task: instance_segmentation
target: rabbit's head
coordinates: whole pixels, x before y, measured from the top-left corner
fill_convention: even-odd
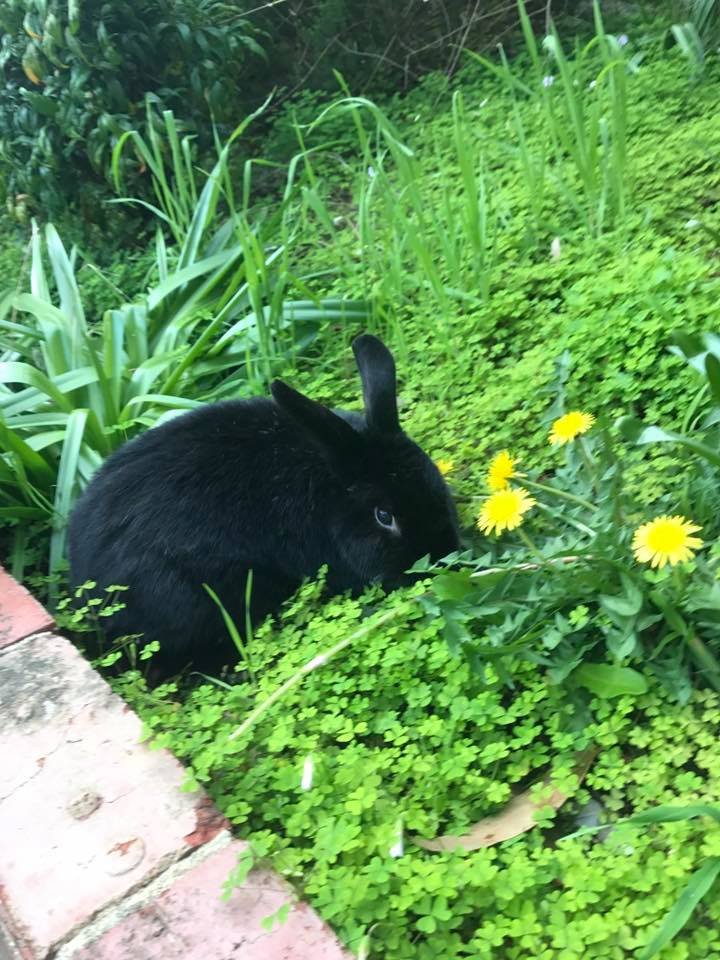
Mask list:
[[[315,506],[330,539],[329,585],[335,589],[357,589],[370,582],[398,583],[406,570],[425,554],[436,560],[459,548],[456,510],[444,480],[432,460],[400,428],[397,409],[395,363],[389,350],[375,336],[363,335],[354,340],[353,349],[362,382],[365,414],[334,412],[276,380],[271,388],[275,402],[309,437],[322,456],[334,481],[323,490],[329,501]]]

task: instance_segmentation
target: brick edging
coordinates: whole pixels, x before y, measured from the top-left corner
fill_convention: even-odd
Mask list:
[[[9,646],[37,633],[49,630],[54,627],[53,617],[31,595],[26,588],[21,585],[0,565],[0,651]]]
[[[68,960],[282,960],[345,960],[349,957],[329,929],[306,904],[296,902],[288,885],[270,871],[253,871],[227,902],[220,900],[221,885],[246,845],[230,836],[227,823],[204,792],[183,792],[184,769],[170,753],[140,743],[141,721],[66,639],[52,632],[53,618],[0,566],[0,808],[0,960]],[[293,904],[286,922],[268,932],[260,922],[289,901]]]

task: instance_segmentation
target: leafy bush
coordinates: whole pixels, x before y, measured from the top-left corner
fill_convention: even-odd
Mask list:
[[[97,219],[99,199],[106,193],[112,147],[122,133],[142,121],[147,96],[167,109],[177,109],[185,127],[196,135],[202,152],[212,147],[211,115],[218,123],[235,125],[241,118],[246,103],[237,104],[236,91],[241,87],[247,60],[261,52],[253,26],[225,4],[215,0],[162,2],[158,0],[112,3],[96,0],[65,3],[58,0],[6,0],[0,7],[0,26],[4,33],[0,47],[0,62],[5,82],[0,104],[0,162],[9,198],[24,193],[32,211],[54,217],[64,212],[68,201],[81,201],[80,214],[87,219]],[[77,189],[83,183],[84,200]],[[94,182],[100,188],[88,192]]]

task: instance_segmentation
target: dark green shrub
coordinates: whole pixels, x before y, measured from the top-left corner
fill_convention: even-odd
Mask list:
[[[429,70],[442,69],[452,74],[460,63],[462,47],[489,51],[518,28],[518,10],[502,0],[480,5],[471,0],[413,0],[402,4],[375,0],[359,5],[349,0],[311,0],[302,4],[229,4],[216,0],[142,0],[111,3],[100,0],[1,0],[0,5],[0,66],[4,81],[0,101],[0,176],[12,205],[18,193],[36,216],[42,212],[57,220],[69,203],[78,202],[84,222],[96,222],[107,188],[104,180],[113,146],[123,131],[143,122],[145,97],[174,112],[187,131],[195,133],[200,153],[212,143],[212,124],[234,126],[275,87],[291,94],[309,90],[337,90],[334,70],[342,71],[354,92],[369,89],[390,93],[407,88]],[[527,12],[539,30],[545,25],[545,0],[527,0]],[[558,4],[552,9],[556,18],[577,10],[574,4]],[[135,169],[142,182],[142,164]]]
[[[519,27],[518,6],[505,0],[407,0],[395,3],[384,0],[308,0],[293,4],[270,4],[256,15],[268,36],[267,47],[275,82],[299,90],[336,89],[333,70],[342,72],[354,93],[367,91],[391,93],[409,88],[424,74],[437,70],[452,74],[462,61],[462,47],[493,52],[501,40],[512,54]],[[592,31],[592,0],[554,0],[551,13],[556,22],[576,34]],[[547,0],[527,0],[526,9],[538,33],[546,28],[548,11]],[[606,3],[609,22],[624,21],[636,11]]]
[[[211,115],[222,125],[237,116],[237,90],[242,88],[242,75],[248,58],[261,52],[252,26],[218,0],[190,0],[121,2],[38,0],[7,0],[0,4],[0,65],[5,79],[0,104],[0,165],[9,197],[27,193],[30,208],[56,217],[69,201],[79,201],[84,220],[95,220],[103,179],[107,173],[113,145],[122,132],[142,122],[147,95],[164,108],[177,108],[187,129],[197,134],[200,149],[212,145]]]
[[[401,3],[389,3],[385,0],[369,0],[361,4],[348,0],[311,0],[302,4],[302,17],[293,6],[281,4],[272,7],[263,16],[263,23],[272,37],[270,61],[284,64],[290,84],[314,88],[335,88],[333,69],[341,70],[355,90],[394,90],[407,87],[428,71],[452,69],[459,59],[461,46],[492,48],[502,34],[516,27],[518,19],[515,5],[499,0],[479,5],[473,0],[413,0]],[[540,25],[545,11],[545,0],[531,0],[528,6]]]

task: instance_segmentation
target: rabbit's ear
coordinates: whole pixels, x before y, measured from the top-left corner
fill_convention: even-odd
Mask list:
[[[290,387],[282,381],[276,380],[271,383],[270,387],[273,398],[280,409],[295,421],[301,429],[307,433],[333,463],[342,470],[350,469],[358,456],[362,456],[364,446],[361,436],[344,420],[326,407]]]
[[[379,339],[366,333],[356,338],[352,345],[353,350],[362,381],[366,422],[370,428],[385,433],[391,433],[399,431],[396,395],[396,376],[394,360],[389,350]]]

